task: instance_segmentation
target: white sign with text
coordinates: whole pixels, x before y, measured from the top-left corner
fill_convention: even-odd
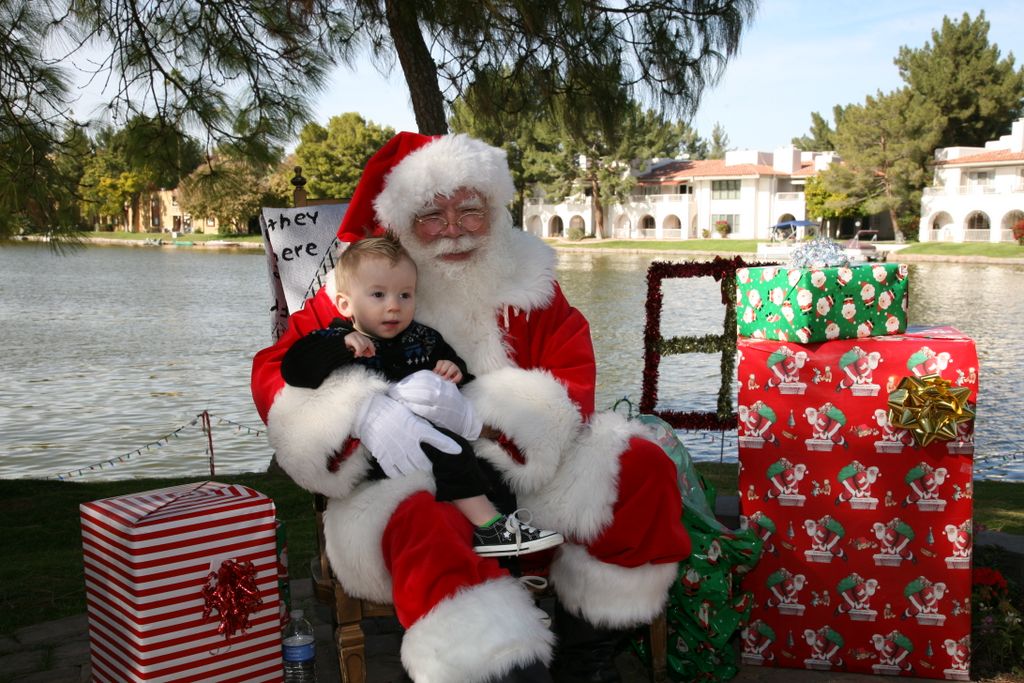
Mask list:
[[[264,245],[267,253],[268,273],[273,302],[270,310],[273,335],[275,341],[287,326],[287,315],[300,309],[306,299],[314,295],[324,283],[326,274],[333,269],[336,233],[347,208],[347,202],[291,208],[263,208],[261,215]]]

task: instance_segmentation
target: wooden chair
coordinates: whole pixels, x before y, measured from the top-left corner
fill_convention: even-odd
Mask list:
[[[378,617],[394,617],[394,607],[356,598],[347,594],[335,576],[324,551],[325,546],[323,516],[326,506],[326,498],[319,494],[314,494],[314,509],[317,533],[317,552],[311,563],[311,575],[317,600],[331,609],[342,683],[365,683],[367,674],[366,639],[362,623],[364,619]],[[657,683],[668,681],[667,670],[667,622],[664,612],[649,627],[649,639],[652,659],[651,680]],[[337,200],[308,200],[304,188],[306,180],[301,176],[301,168],[297,168],[291,182],[294,186],[293,205],[297,207],[338,203]],[[534,593],[536,598],[543,599],[551,594],[543,591]]]

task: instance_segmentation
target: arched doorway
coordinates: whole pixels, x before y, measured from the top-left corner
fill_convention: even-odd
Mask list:
[[[990,220],[987,214],[981,211],[975,211],[968,215],[965,221],[965,229],[964,242],[987,242],[990,238]]]
[[[586,225],[584,220],[580,215],[575,215],[571,217],[569,224],[569,236],[575,239],[575,235],[578,234],[580,239],[581,238],[586,235]]]
[[[541,218],[538,214],[533,214],[524,220],[524,227],[528,233],[538,236],[542,236],[543,223]]]
[[[623,214],[616,219],[613,231],[614,237],[620,239],[628,239],[632,238],[631,230],[632,228],[632,224],[627,215]]]
[[[1013,226],[1024,219],[1024,211],[1018,210],[1011,210],[1005,214],[1001,222],[1001,227],[1000,242],[1017,242],[1013,235]]]
[[[671,240],[678,240],[682,239],[682,232],[680,219],[674,215],[669,215],[663,220],[662,227],[662,239]]]
[[[548,237],[563,237],[563,224],[562,220],[559,216],[555,216],[550,219],[548,226]]]
[[[951,241],[954,239],[952,234],[953,226],[953,217],[947,212],[943,211],[936,214],[932,218],[929,225],[930,233],[929,237],[931,241]]]
[[[653,216],[647,214],[641,220],[641,236],[645,238],[652,238],[656,237],[656,222]]]

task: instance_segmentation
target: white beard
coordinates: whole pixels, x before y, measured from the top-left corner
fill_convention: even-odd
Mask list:
[[[480,238],[469,233],[453,239],[444,239],[428,244],[422,244],[412,235],[403,243],[418,266],[417,306],[416,320],[436,328],[467,363],[471,373],[478,374],[511,365],[497,319],[503,308],[503,287],[516,267],[508,260],[508,231],[499,226]],[[444,254],[465,251],[471,247],[475,249],[471,257],[464,261],[444,261],[437,258]]]

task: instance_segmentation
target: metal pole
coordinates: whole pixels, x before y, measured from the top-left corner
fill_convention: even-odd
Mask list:
[[[214,450],[212,436],[212,429],[210,421],[210,417],[208,411],[204,410],[202,413],[203,429],[206,433],[208,438],[209,468],[211,478],[215,476],[215,471]]]

